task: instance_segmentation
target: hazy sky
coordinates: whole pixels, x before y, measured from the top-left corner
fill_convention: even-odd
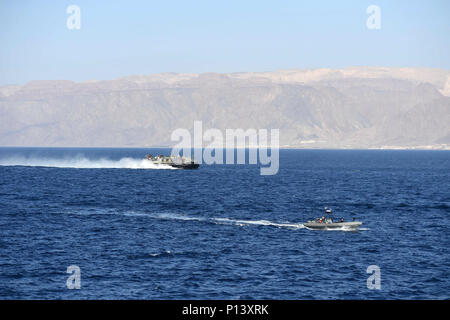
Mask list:
[[[127,75],[166,72],[213,72],[268,71],[280,69],[330,67],[335,68],[360,65],[371,66],[418,66],[450,69],[450,0],[413,0],[293,1],[244,1],[220,0],[196,1],[70,0],[48,0],[34,1],[0,0],[0,84],[19,84],[38,79],[65,79],[78,81],[92,79],[109,79]],[[366,10],[369,5],[378,5],[381,10],[381,30],[369,30],[366,25],[367,16]],[[81,13],[81,29],[69,30],[65,24],[69,15],[65,10],[72,4],[79,6]]]

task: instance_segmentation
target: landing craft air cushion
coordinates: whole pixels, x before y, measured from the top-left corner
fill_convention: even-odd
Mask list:
[[[148,154],[147,156],[146,154],[146,159],[156,165],[166,165],[170,166],[174,168],[185,169],[197,169],[199,166],[199,164],[188,158],[182,157],[175,157],[171,156],[165,157],[167,156],[160,155],[153,157],[152,155]]]

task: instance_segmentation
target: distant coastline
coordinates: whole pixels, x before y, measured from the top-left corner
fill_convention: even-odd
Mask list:
[[[298,148],[347,149],[450,149],[450,70],[421,68],[352,67],[341,69],[284,70],[268,72],[214,73],[190,74],[165,73],[126,77],[105,81],[74,82],[70,81],[33,81],[21,86],[0,86],[0,145],[95,146],[99,145],[137,147],[144,145],[171,146],[171,133],[180,128],[192,132],[194,122],[202,121],[204,130],[214,128],[223,132],[227,129],[280,129],[279,144],[283,149]]]
[[[400,150],[398,151],[406,150],[429,151],[450,151],[450,145],[446,145],[444,146],[413,146],[409,147],[389,146],[383,147],[361,148],[321,148],[295,147],[283,146],[278,149],[282,150],[335,150],[339,151],[352,150],[369,150]],[[173,148],[169,146],[148,146],[140,147],[138,146],[134,147],[124,146],[114,147],[103,146],[99,147],[91,146],[87,147],[79,146],[16,146],[0,146],[0,149],[15,149],[13,148],[22,149],[144,149],[165,149],[170,150]],[[237,147],[234,149],[242,149],[242,147]],[[247,149],[256,149],[254,148],[244,148]],[[227,148],[224,148],[225,151]]]

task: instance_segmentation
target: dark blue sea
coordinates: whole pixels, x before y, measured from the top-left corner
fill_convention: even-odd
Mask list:
[[[0,299],[450,299],[450,151],[280,150],[280,171],[274,176],[261,176],[258,165],[203,165],[197,170],[174,170],[143,168],[142,159],[146,153],[170,153],[169,149],[70,149],[0,148]],[[322,215],[324,206],[332,207],[336,217],[364,221],[360,231],[316,231],[305,228],[301,223]],[[67,289],[67,267],[74,265],[80,268],[80,289]],[[380,289],[369,289],[367,267],[377,265],[380,271]]]

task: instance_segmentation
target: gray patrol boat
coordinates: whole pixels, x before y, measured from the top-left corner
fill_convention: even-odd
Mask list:
[[[302,224],[308,228],[317,230],[340,229],[358,229],[363,223],[359,221],[345,222],[343,218],[338,221],[333,221],[332,217],[332,210],[325,206],[325,215],[320,218],[313,220],[307,221],[309,222]]]

